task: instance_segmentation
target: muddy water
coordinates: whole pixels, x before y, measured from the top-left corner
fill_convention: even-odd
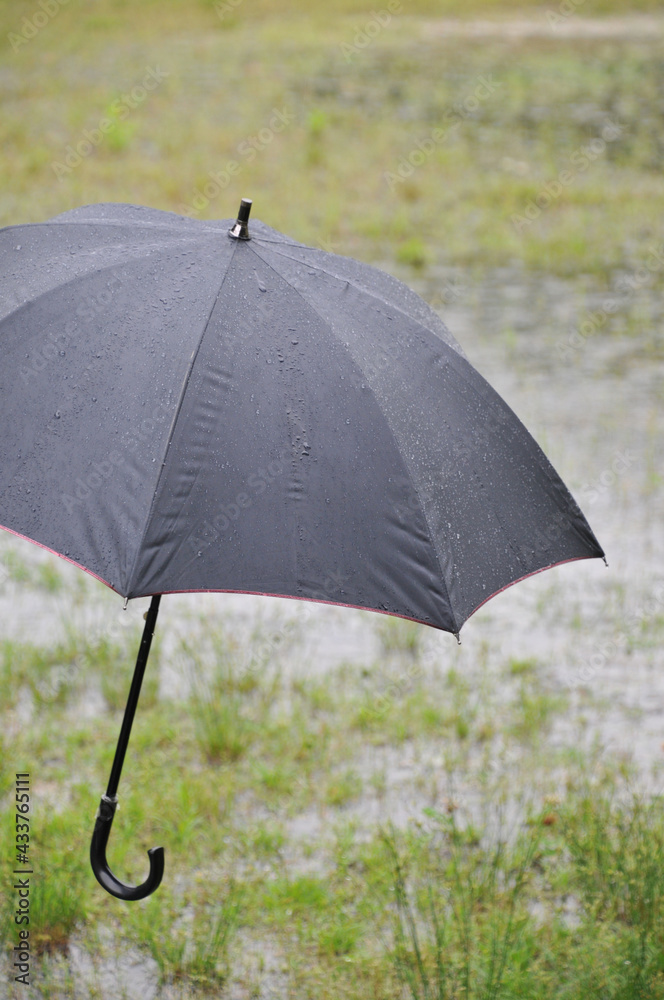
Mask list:
[[[608,569],[598,560],[559,567],[518,584],[490,601],[464,627],[460,650],[451,636],[426,629],[425,656],[471,670],[488,644],[488,670],[510,658],[536,658],[550,682],[568,690],[589,722],[585,731],[589,741],[597,734],[614,748],[634,756],[646,781],[652,765],[664,760],[664,663],[660,652],[664,626],[664,560],[663,477],[664,435],[664,327],[660,297],[646,282],[614,294],[587,290],[582,283],[525,276],[506,270],[480,282],[458,272],[431,269],[421,280],[399,274],[436,306],[470,358],[534,434],[578,500],[608,556]],[[258,628],[262,636],[285,646],[284,664],[296,672],[324,671],[343,661],[373,663],[379,654],[374,614],[276,599],[229,595],[180,595],[163,601],[159,627],[164,641],[162,693],[172,696],[185,693],[186,683],[172,655],[179,637],[205,629],[209,614],[225,622],[244,644]],[[6,637],[51,643],[68,623],[97,630],[139,622],[148,600],[136,601],[123,614],[120,599],[80,572],[57,561],[69,584],[54,596],[19,583],[5,582],[0,589],[0,633]],[[2,533],[0,555],[9,546],[30,564],[49,558],[36,547]],[[571,715],[558,725],[552,738],[560,742],[576,738],[578,720]],[[84,710],[97,712],[99,699],[91,692]],[[85,579],[85,592],[77,599],[72,595],[75,582]],[[588,699],[605,703],[603,709],[588,707]],[[610,312],[602,311],[608,300],[615,303]],[[32,706],[21,706],[27,718]]]

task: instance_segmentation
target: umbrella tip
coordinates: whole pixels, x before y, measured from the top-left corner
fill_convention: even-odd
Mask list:
[[[229,236],[236,239],[248,240],[251,238],[249,234],[248,225],[249,216],[251,211],[252,203],[252,199],[242,198],[240,207],[235,225],[229,231]]]

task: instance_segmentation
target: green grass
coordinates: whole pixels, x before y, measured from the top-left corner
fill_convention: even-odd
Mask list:
[[[294,6],[246,1],[237,7],[232,27],[217,17],[213,5],[173,2],[159,8],[160,31],[154,36],[152,2],[136,7],[100,0],[92,17],[84,18],[69,4],[23,48],[8,52],[0,161],[10,181],[0,197],[0,222],[11,223],[43,219],[74,205],[104,200],[141,202],[172,211],[196,210],[200,218],[231,216],[243,194],[253,196],[257,216],[303,241],[419,273],[444,264],[482,269],[510,266],[570,276],[591,275],[602,286],[639,270],[664,235],[658,222],[664,202],[662,175],[662,43],[658,37],[560,38],[546,23],[547,5],[506,6],[502,3],[411,4],[350,60],[343,55],[362,24],[362,15],[340,16],[347,3]],[[534,37],[459,38],[430,28],[430,18],[455,12],[464,18],[482,10],[484,15],[527,16],[542,30]],[[103,140],[59,180],[52,166],[105,117],[113,124]],[[133,108],[118,110],[115,104],[156,65],[169,74]],[[618,16],[657,7],[588,0],[568,22],[600,11]],[[245,144],[267,126],[276,108],[286,114],[288,124],[254,148]],[[554,185],[562,170],[571,174],[558,195],[527,219],[526,211]],[[204,196],[211,174],[222,175],[230,159],[240,164],[237,172]],[[32,8],[27,4],[2,9],[7,32]],[[630,320],[638,332],[649,324],[636,310]],[[604,144],[591,158],[580,152],[594,142]],[[619,128],[609,140],[600,138],[608,122]],[[662,268],[658,266],[650,279],[662,287]],[[72,85],[72,75],[86,80],[85,88]],[[432,142],[431,132],[442,127],[445,135]],[[613,331],[613,317],[598,335]]]
[[[92,722],[78,716],[74,696],[42,702],[36,719],[11,735],[11,764],[34,772],[33,860],[41,876],[34,892],[35,967],[45,996],[59,996],[48,978],[73,935],[103,961],[104,948],[96,939],[101,925],[108,927],[118,950],[131,944],[156,960],[162,984],[182,982],[194,997],[218,995],[238,975],[260,979],[268,971],[249,967],[242,943],[247,933],[277,949],[290,996],[393,998],[401,988],[411,998],[607,996],[621,998],[662,995],[664,828],[659,802],[635,799],[617,762],[586,752],[552,754],[544,735],[567,710],[565,701],[547,694],[532,661],[508,661],[508,686],[497,675],[460,674],[453,649],[444,670],[431,663],[409,633],[387,632],[390,662],[371,670],[346,664],[322,676],[290,681],[277,672],[240,670],[240,649],[229,630],[212,622],[204,630],[210,643],[184,643],[180,660],[185,677],[206,677],[253,722],[252,737],[239,754],[211,754],[207,735],[201,736],[200,694],[194,682],[184,702],[152,698],[138,714],[107,854],[117,876],[134,883],[145,878],[148,846],[166,847],[167,876],[159,892],[131,908],[98,892],[88,865],[87,850],[93,816],[108,773],[120,713],[110,708]],[[368,748],[442,758],[433,777],[425,769],[403,787],[422,799],[418,817],[398,830],[363,821],[364,803],[376,796],[386,817],[394,807],[394,777],[389,768],[364,770],[363,755]],[[369,683],[379,691],[405,675],[408,687],[366,726],[357,726]],[[471,810],[457,782],[464,772],[481,796]],[[259,629],[243,660],[251,664],[265,637]],[[14,819],[5,799],[3,835],[9,843]],[[6,907],[2,935],[11,946],[15,929]],[[58,644],[40,651],[42,663],[61,655]],[[568,900],[575,900],[576,924],[565,923]],[[512,767],[526,747],[528,767],[519,773]],[[511,764],[499,767],[498,736]],[[81,638],[71,631],[70,648],[80,648]],[[564,762],[566,781],[561,793],[559,769]],[[124,665],[128,649],[114,652]],[[376,635],[387,640],[382,619]]]
[[[22,686],[29,690],[39,710],[52,703],[63,704],[77,697],[95,680],[99,683],[107,706],[112,710],[123,710],[127,699],[141,630],[116,631],[115,636],[80,633],[69,627],[66,639],[46,649],[32,644],[5,640],[0,643],[0,678],[11,703],[15,704]],[[158,683],[159,643],[157,639],[152,672],[146,676],[142,690],[145,705],[155,704]]]
[[[66,814],[53,814],[52,810],[41,808],[30,817],[31,858],[34,864],[38,862],[39,876],[30,878],[31,887],[29,925],[32,947],[39,953],[57,951],[66,948],[69,938],[76,928],[87,919],[89,869],[87,856],[89,847],[87,833]],[[2,935],[5,942],[15,939],[17,926],[14,922],[16,900],[12,893],[7,893],[2,907]],[[15,813],[5,809],[2,815],[2,830],[4,842],[11,846],[15,838]],[[70,808],[80,808],[83,803],[82,798],[75,794]]]
[[[587,786],[563,805],[559,818],[543,812],[532,815],[530,829],[511,842],[503,840],[488,848],[466,836],[455,815],[435,817],[436,830],[414,858],[412,848],[404,849],[393,834],[385,839],[392,865],[395,897],[392,961],[409,997],[425,1000],[460,996],[485,1000],[498,997],[659,997],[664,995],[664,950],[662,842],[664,826],[659,802],[646,803],[635,797],[620,805],[613,790]],[[568,919],[563,902],[574,899],[576,919]]]
[[[51,557],[35,564],[28,564],[11,545],[4,545],[0,558],[0,589],[5,583],[12,582],[18,584],[28,584],[37,589],[53,594],[58,593],[62,588],[64,583],[58,562]]]
[[[125,931],[147,948],[157,964],[164,979],[186,981],[193,990],[219,989],[228,977],[228,957],[229,945],[236,928],[241,897],[235,884],[211,884],[208,878],[208,885],[194,893],[186,914],[182,914],[182,905],[165,890],[160,899],[151,899],[147,905],[133,909],[125,925]]]
[[[495,847],[479,851],[476,836],[458,828],[454,813],[436,818],[441,827],[442,843],[437,842],[425,871],[424,884],[413,893],[408,884],[405,868],[406,861],[400,854],[393,835],[385,838],[392,865],[395,897],[394,942],[392,956],[399,978],[414,1000],[459,996],[492,1000],[503,995],[505,981],[524,936],[524,896],[540,837],[531,832],[523,842],[508,849],[500,838]]]

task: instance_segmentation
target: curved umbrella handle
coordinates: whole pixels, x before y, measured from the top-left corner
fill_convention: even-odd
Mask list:
[[[141,884],[137,886],[128,885],[122,882],[111,872],[106,859],[106,848],[114,816],[118,801],[116,797],[111,798],[104,794],[101,799],[91,842],[90,853],[91,866],[98,881],[112,896],[129,901],[138,900],[148,896],[156,890],[160,884],[164,873],[164,849],[160,847],[148,850],[150,869],[147,879]]]
[[[90,861],[96,879],[112,896],[128,901],[139,900],[149,895],[158,888],[164,873],[164,852],[162,847],[149,850],[150,872],[145,882],[137,886],[126,885],[113,875],[106,860],[106,847],[118,801],[117,790],[146,666],[157,618],[161,595],[153,595],[149,609],[144,616],[145,624],[117,746],[106,793],[101,798],[90,847]]]

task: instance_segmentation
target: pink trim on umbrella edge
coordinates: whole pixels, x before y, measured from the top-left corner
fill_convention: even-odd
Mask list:
[[[367,606],[361,606],[343,602],[292,595],[231,589],[221,589],[207,588],[164,591],[158,593],[165,594],[204,593],[218,593],[239,594],[296,600],[382,614],[425,625],[458,636],[465,622],[490,600],[515,584],[554,567],[577,561],[600,557],[598,556],[578,556],[556,562],[529,572],[505,585],[490,594],[469,613],[457,633],[431,622],[405,615]],[[1,524],[0,528],[39,547],[78,568],[105,585],[112,591],[123,597],[110,583],[81,564],[44,544]],[[144,594],[139,597],[151,597],[155,594]]]
[[[91,576],[105,585],[115,593],[119,593],[110,583],[78,562],[40,542],[3,525],[0,525],[0,529],[8,532],[20,538],[38,546],[48,552],[60,558]]]
[[[415,622],[444,631],[456,634],[434,623],[406,615],[368,606],[361,606],[343,602],[310,597],[306,597],[288,594],[282,594],[254,591],[227,589],[211,589],[162,591],[163,594],[204,593],[224,593],[257,596],[272,597],[347,608],[355,610],[368,611]],[[139,596],[156,596],[151,593]]]
[[[573,557],[555,562],[539,568],[528,573],[506,584],[483,599],[469,614],[464,622],[474,615],[481,607],[494,597],[516,584],[533,576],[552,568],[573,562],[587,559],[600,558],[599,554],[584,556]]]

